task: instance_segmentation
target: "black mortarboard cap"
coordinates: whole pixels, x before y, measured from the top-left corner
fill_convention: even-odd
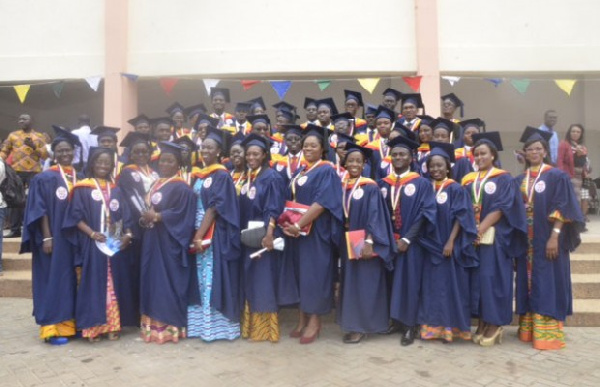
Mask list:
[[[200,124],[204,123],[208,123],[209,125],[214,127],[218,126],[219,122],[219,118],[214,118],[204,113],[199,113],[196,121],[194,127],[195,130],[197,130]]]
[[[316,100],[312,98],[306,97],[304,101],[304,106],[303,104],[304,109],[306,109],[311,105],[315,105],[316,107]]]
[[[231,146],[238,144],[242,144],[241,143],[245,138],[246,136],[242,133],[244,132],[240,131],[233,135],[232,139]]]
[[[185,108],[184,107],[184,106],[177,102],[175,102],[165,110],[170,116],[178,112],[180,112],[184,113]]]
[[[148,145],[150,145],[150,135],[141,133],[133,131],[128,133],[119,145],[121,146],[119,147],[125,147],[130,148],[134,146],[135,144],[140,143],[144,143]]]
[[[498,151],[502,151],[503,150],[501,138],[499,132],[495,131],[494,132],[476,133],[472,135],[472,139],[475,144],[479,142],[483,142],[493,147]]]
[[[390,140],[387,145],[391,149],[392,149],[396,147],[402,147],[411,150],[411,151],[416,149],[420,146],[417,142],[413,141],[408,138],[404,136],[398,136]]]
[[[284,135],[284,136],[290,133],[293,133],[298,135],[301,136],[303,135],[303,130],[301,126],[300,125],[290,124],[280,125],[280,130]]]
[[[366,160],[370,160],[373,152],[372,149],[362,147],[352,142],[346,142],[344,146],[347,153],[346,158],[351,153],[357,151],[363,154],[364,159]]]
[[[446,130],[450,133],[452,133],[454,129],[454,124],[453,122],[449,120],[444,118],[438,117],[430,123],[431,128],[434,130],[438,128],[441,128]]]
[[[430,126],[432,125],[432,121],[434,121],[434,118],[428,115],[418,115],[418,117],[421,121],[421,125],[425,125]]]
[[[399,132],[402,136],[406,137],[412,141],[417,141],[417,134],[410,129],[404,125],[399,121],[396,121],[392,130],[395,131]]]
[[[547,142],[550,140],[553,134],[552,132],[544,131],[532,126],[527,126],[524,131],[520,139],[520,142],[524,143],[532,141],[539,141],[543,140]]]
[[[265,112],[267,108],[264,101],[262,97],[257,97],[246,102],[251,106],[250,110],[252,111],[258,106],[260,106]]]
[[[189,136],[182,136],[172,141],[174,142],[173,143],[183,146],[185,145],[190,151],[196,151],[198,147],[196,143],[195,144]]]
[[[150,120],[151,125],[155,126],[161,123],[165,123],[171,126],[173,126],[173,120],[169,117],[157,117],[159,118],[154,118]]]
[[[279,111],[284,109],[291,112],[295,112],[297,107],[284,101],[282,101],[273,105],[271,105]]]
[[[409,94],[403,94],[401,100],[402,98],[402,106],[407,103],[413,103],[418,108],[424,108],[424,103],[423,105],[421,94],[419,93],[411,93]]]
[[[459,124],[463,129],[463,130],[469,127],[477,127],[478,130],[482,130],[480,129],[485,126],[485,124],[482,120],[478,118],[473,118],[475,119],[470,119],[464,120],[459,122]]]
[[[392,121],[396,121],[396,113],[390,109],[382,105],[379,105],[375,114],[376,119],[382,118],[386,118]]]
[[[282,116],[286,117],[289,122],[294,122],[296,118],[296,114],[294,112],[289,110],[289,109],[282,107],[283,108],[278,109],[276,114],[279,116],[280,115],[284,115]]]
[[[120,128],[115,127],[103,126],[97,126],[89,133],[96,135],[97,135],[98,140],[99,140],[104,137],[110,137],[116,140],[118,138],[117,137],[116,133],[119,132]]]
[[[344,90],[345,97],[345,101],[347,101],[350,99],[356,100],[359,106],[363,106],[363,101],[361,92],[349,90]]]
[[[401,99],[403,95],[403,93],[395,89],[391,88],[387,88],[382,94],[385,96],[390,95],[394,97],[397,101]]]
[[[371,104],[367,104],[366,111],[365,110],[365,115],[375,115],[377,111],[377,106]]]
[[[250,112],[251,106],[251,104],[247,102],[237,102],[234,110],[237,112],[239,111],[243,111]]]
[[[334,100],[331,98],[323,98],[325,99],[320,99],[315,101],[317,108],[321,105],[325,105],[329,107],[331,111],[331,115],[335,115],[338,114],[338,111],[335,104]]]
[[[206,107],[204,104],[200,103],[192,106],[190,106],[184,109],[184,114],[188,116],[189,117],[202,113],[206,113],[207,111]]]
[[[210,91],[210,95],[211,99],[216,95],[222,95],[226,102],[230,102],[230,90],[227,88],[223,88],[211,87]]]
[[[455,161],[455,154],[454,150],[455,148],[453,144],[449,143],[444,143],[432,141],[429,142],[430,150],[428,157],[431,157],[437,155],[441,156],[449,160],[451,163]]]
[[[143,122],[150,124],[150,118],[143,114],[141,114],[127,121],[130,124],[134,127]]]
[[[55,137],[51,144],[51,148],[53,151],[58,143],[64,141],[70,143],[73,147],[77,146],[81,146],[78,136],[71,133],[67,128],[61,126],[55,125],[51,125],[55,133]]]
[[[345,121],[349,122],[350,120],[354,120],[354,118],[352,115],[352,114],[345,112],[347,113],[343,113],[334,115],[331,116],[331,122],[335,124],[336,122],[341,121]]]
[[[318,137],[321,141],[323,147],[325,150],[328,146],[329,134],[329,130],[326,128],[312,124],[307,124],[303,132],[303,140],[312,135]]]
[[[450,93],[443,96],[441,96],[441,100],[443,101],[447,99],[450,99],[456,107],[460,108],[460,116],[463,117],[464,115],[464,105],[463,101],[458,98],[454,93]]]
[[[253,125],[257,122],[263,122],[267,124],[270,124],[270,120],[268,116],[269,115],[263,114],[259,115],[251,115],[246,117],[247,120]]]
[[[228,150],[231,142],[232,137],[230,133],[224,130],[218,129],[214,127],[210,126],[208,128],[207,139],[209,138],[213,140],[218,143],[223,151]]]

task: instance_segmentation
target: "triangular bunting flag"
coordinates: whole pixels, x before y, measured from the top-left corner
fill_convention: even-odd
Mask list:
[[[573,88],[576,82],[576,80],[555,80],[556,85],[562,90],[570,96]]]
[[[21,103],[25,103],[24,102],[30,89],[30,86],[32,85],[15,85],[17,86],[13,86],[16,92]]]
[[[92,90],[96,92],[98,89],[100,82],[102,79],[102,77],[100,76],[94,76],[90,77],[84,78]]]
[[[324,91],[326,89],[331,85],[331,81],[329,80],[317,80],[316,83],[318,84],[320,91]]]
[[[380,80],[380,78],[365,78],[361,79],[358,79],[358,81],[362,87],[366,90],[367,90],[371,95],[374,90],[378,84]]]
[[[514,80],[510,80],[511,85],[518,91],[522,94],[525,94],[531,82],[529,79],[512,79]]]
[[[286,94],[290,88],[292,83],[291,81],[270,81],[271,85],[278,95],[281,101],[282,100],[283,100]]]
[[[422,76],[412,76],[410,77],[401,77],[404,81],[414,92],[418,92],[420,88],[420,84],[421,82]]]
[[[259,80],[241,80],[241,84],[242,84],[244,90],[246,91],[248,90],[260,82]]]
[[[163,89],[169,97],[175,85],[177,84],[178,80],[177,78],[161,78],[160,80],[160,84]]]
[[[485,78],[485,80],[493,84],[495,86],[493,87],[498,87],[499,84],[503,83],[504,80],[501,78]]]
[[[455,76],[442,76],[442,80],[443,79],[449,82],[451,86],[453,86],[460,81],[461,77]]]
[[[53,91],[54,93],[57,98],[60,98],[61,96],[64,85],[64,82],[61,81],[52,85]]]
[[[216,87],[220,81],[221,80],[213,79],[204,79],[203,82],[205,86],[207,94],[210,95],[210,90],[212,87]]]
[[[135,74],[127,73],[121,73],[121,77],[122,76],[134,82],[136,82],[138,80],[139,76]]]

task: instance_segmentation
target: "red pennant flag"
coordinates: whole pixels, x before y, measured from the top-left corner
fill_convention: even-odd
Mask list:
[[[405,82],[414,92],[418,92],[420,88],[420,84],[421,82],[422,76],[414,76],[410,77],[402,77],[402,78]]]
[[[241,84],[242,84],[244,90],[246,91],[248,90],[257,84],[261,82],[257,80],[241,80]]]
[[[160,84],[163,89],[166,93],[168,95],[170,95],[174,87],[178,81],[178,79],[176,78],[161,78],[160,80]]]

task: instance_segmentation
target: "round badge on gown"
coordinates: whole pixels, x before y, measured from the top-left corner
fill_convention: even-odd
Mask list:
[[[539,193],[541,193],[545,191],[546,186],[544,181],[538,181],[540,182],[536,183],[535,188],[534,186],[536,192]]]
[[[421,170],[423,173],[427,173],[427,163],[425,162],[424,163],[423,162],[421,166]]]
[[[255,188],[254,186],[250,188],[247,194],[247,197],[251,200],[253,200],[255,198],[256,194],[256,186]]]
[[[386,187],[381,187],[381,189],[380,190],[382,195],[384,199],[387,198],[388,191]]]
[[[438,204],[442,204],[446,203],[448,198],[448,194],[445,192],[441,192],[436,198],[436,200]]]
[[[380,166],[381,169],[385,169],[386,168],[390,165],[389,162],[385,161],[381,161]]]
[[[280,172],[284,169],[284,165],[282,164],[278,164],[276,165],[276,169],[279,173]]]
[[[63,200],[65,200],[68,196],[68,192],[66,188],[61,186],[57,188],[56,193],[57,198],[62,201]]]
[[[306,182],[308,178],[309,177],[305,175],[305,176],[300,177],[298,180],[298,184],[299,186],[303,186]]]
[[[240,191],[241,195],[246,195],[246,194],[248,190],[247,185],[243,185]]]
[[[98,189],[94,189],[93,191],[92,189],[91,195],[92,199],[96,201],[101,201],[102,199],[102,193]]]
[[[203,183],[203,187],[205,188],[209,188],[212,184],[212,177],[208,177]]]
[[[353,194],[353,199],[358,200],[359,200],[363,197],[364,193],[363,189],[358,188]]]
[[[135,182],[140,182],[141,178],[138,172],[132,172],[132,177]]]
[[[404,190],[405,194],[410,197],[414,195],[416,191],[416,188],[414,184],[411,183],[407,185]]]
[[[495,183],[493,182],[487,182],[485,185],[485,192],[490,195],[495,193],[497,188]]]
[[[157,192],[153,194],[151,198],[151,202],[155,205],[159,204],[161,202],[162,198],[162,194],[161,192]]]
[[[119,201],[116,199],[112,199],[109,204],[109,207],[111,211],[117,211],[119,208]]]

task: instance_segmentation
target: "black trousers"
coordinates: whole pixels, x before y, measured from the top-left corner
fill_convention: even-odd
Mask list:
[[[11,233],[20,233],[24,214],[24,208],[11,208],[10,210],[9,219],[11,227]],[[25,189],[27,190],[29,186],[29,183],[33,177],[38,173],[36,172],[21,172],[17,171],[16,173],[23,183]]]

